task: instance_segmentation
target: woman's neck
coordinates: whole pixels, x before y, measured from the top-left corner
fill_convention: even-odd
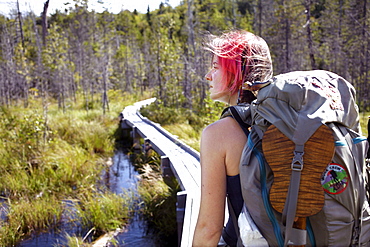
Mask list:
[[[231,106],[237,105],[238,95],[237,93],[230,95],[229,102],[227,103]]]

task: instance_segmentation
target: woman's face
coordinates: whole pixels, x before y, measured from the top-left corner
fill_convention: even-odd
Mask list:
[[[227,87],[225,89],[222,82],[222,80],[224,73],[223,69],[219,63],[219,59],[218,56],[213,56],[212,61],[212,67],[209,72],[205,75],[205,79],[208,81],[210,89],[210,98],[215,101],[219,101],[227,103],[229,103],[230,97],[230,92]]]

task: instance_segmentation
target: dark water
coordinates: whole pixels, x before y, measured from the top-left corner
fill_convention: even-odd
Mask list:
[[[120,234],[115,238],[118,242],[119,246],[124,247],[134,246],[135,247],[158,247],[161,245],[156,244],[154,240],[155,238],[152,233],[149,232],[145,223],[140,217],[138,214],[136,214],[126,229],[127,231]]]
[[[107,173],[103,175],[106,185],[111,191],[117,194],[125,193],[123,192],[127,191],[131,191],[136,193],[137,189],[138,174],[131,163],[128,156],[123,152],[116,152],[112,160],[112,165]]]
[[[113,159],[113,165],[111,168],[107,177],[107,185],[110,189],[112,191],[118,194],[123,193],[126,191],[130,191],[137,195],[137,189],[138,173],[134,169],[129,160],[128,156],[122,152],[117,152]],[[120,247],[132,246],[137,247],[154,247],[159,246],[155,244],[154,237],[147,228],[145,221],[144,221],[137,212],[139,210],[135,210],[135,213],[129,225],[127,226],[125,231],[117,236],[115,238],[118,243]]]
[[[71,210],[66,210],[69,214],[64,214],[62,218],[60,230],[53,230],[35,235],[28,239],[21,242],[17,247],[52,247],[64,245],[66,244],[66,235],[87,237],[88,231],[82,229],[77,219],[71,222],[71,219],[75,219],[75,215],[73,213],[73,202],[65,201],[65,207]],[[104,181],[110,190],[118,194],[124,193],[127,191],[132,191],[135,195],[137,192],[138,173],[134,169],[127,155],[122,152],[117,152],[112,159],[112,163],[109,171],[102,175]],[[151,247],[159,246],[154,242],[154,236],[147,229],[145,221],[141,219],[139,215],[135,213],[130,223],[126,228],[126,230],[115,237],[118,244],[118,246]]]

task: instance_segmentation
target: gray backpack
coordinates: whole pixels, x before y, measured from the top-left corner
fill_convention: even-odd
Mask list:
[[[370,246],[370,216],[368,182],[368,173],[365,161],[368,145],[367,139],[361,135],[358,110],[355,100],[355,91],[352,85],[341,77],[333,73],[325,71],[299,71],[280,75],[274,77],[266,83],[256,83],[249,88],[257,94],[257,98],[249,105],[240,104],[226,111],[223,116],[230,115],[239,122],[243,130],[250,124],[248,142],[244,148],[240,163],[240,175],[244,202],[255,223],[270,246],[302,245],[311,246]],[[264,137],[272,128],[293,144],[293,151],[287,155],[293,157],[287,168],[280,168],[289,174],[288,181],[289,188],[278,195],[284,194],[282,209],[273,204],[272,191],[274,183],[275,172],[266,160],[270,161],[269,157],[265,157],[263,146]],[[311,142],[312,138],[328,142],[333,148],[333,154],[321,151],[329,160],[319,174],[310,174],[316,187],[306,188],[304,193],[308,196],[303,198],[299,184],[308,181],[301,181],[301,175],[313,164],[305,164],[310,159],[308,145],[316,146]],[[309,202],[317,195],[322,194],[322,204],[317,211],[313,211],[305,217],[305,229],[297,229],[292,225],[296,218],[296,213],[300,210],[310,210]],[[329,130],[330,137],[324,137],[317,134],[321,128]],[[317,157],[313,157],[317,154],[311,154],[315,161],[320,161],[320,149]],[[274,142],[284,148],[284,142],[278,140]],[[297,205],[298,196],[302,199]],[[283,148],[276,151],[285,152]]]

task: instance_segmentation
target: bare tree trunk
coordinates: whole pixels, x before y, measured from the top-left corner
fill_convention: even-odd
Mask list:
[[[232,16],[232,20],[233,28],[236,28],[236,4],[235,0],[231,0]]]
[[[47,12],[49,4],[49,0],[47,0],[44,4],[44,6],[42,14],[42,36],[43,44],[45,47],[46,43],[47,29],[48,25],[47,20]]]
[[[258,3],[258,35],[261,36],[262,34],[262,0],[259,0]]]
[[[157,73],[157,77],[159,88],[159,98],[163,100],[164,107],[165,106],[167,106],[167,97],[164,97],[165,93],[164,90],[165,90],[164,86],[162,82],[162,77],[161,73],[162,71],[161,67],[160,50],[161,35],[160,33],[158,37],[157,48],[156,61]]]
[[[29,94],[27,82],[26,77],[21,77],[23,78],[15,78],[15,82],[20,84],[19,87],[20,89],[21,87],[22,92],[20,92],[22,98],[23,96],[24,98],[24,107],[27,107],[28,105],[28,98]],[[23,30],[23,23],[22,16],[20,10],[19,4],[19,0],[17,0],[17,5],[19,29],[20,34],[21,38],[21,42],[22,46],[21,55],[23,59],[25,51],[25,46]],[[14,66],[16,70],[20,69],[15,67],[17,67],[17,63],[15,63]],[[16,73],[14,73],[14,77],[18,77],[20,76]],[[19,68],[22,70],[25,68]]]
[[[33,21],[35,36],[35,40],[37,49],[36,65],[37,66],[35,71],[36,75],[36,77],[40,78],[41,82],[41,85],[35,85],[36,87],[40,87],[40,91],[43,98],[43,103],[45,102],[46,92],[46,87],[44,84],[46,80],[46,78],[44,78],[44,75],[43,70],[44,70],[42,62],[42,46],[39,35],[37,31],[36,19],[34,15],[33,17]]]
[[[362,12],[363,10],[362,19],[362,47],[363,55],[361,61],[361,65],[360,74],[363,78],[361,82],[360,91],[360,101],[364,102],[363,109],[361,110],[366,111],[369,105],[368,92],[369,84],[368,86],[369,57],[369,42],[370,34],[368,30],[367,21],[367,0],[363,0],[363,7]]]
[[[68,92],[66,89],[66,80],[68,80],[68,70],[64,62],[61,67],[61,71],[58,72],[58,76],[57,77],[60,84],[59,89],[60,90],[58,93],[59,96],[61,101],[61,107],[64,113],[66,110],[65,100],[66,98],[66,92]],[[67,94],[68,96],[68,93]]]
[[[183,92],[186,99],[188,99],[191,97],[191,93],[189,88],[188,86],[190,83],[190,75],[189,71],[191,71],[189,68],[189,54],[188,49],[184,49],[184,69],[183,67],[184,74],[184,78],[182,88],[183,86]],[[188,101],[184,107],[190,108],[189,101],[190,103],[189,99]]]
[[[367,10],[368,12],[367,0],[364,0],[363,11],[363,38],[364,46],[363,44],[364,58],[364,67],[363,69],[364,73],[363,90],[364,94],[364,98],[366,101],[364,110],[368,110],[369,108],[368,90],[369,88],[368,81],[369,81],[368,77],[369,73],[369,48],[370,50],[369,43],[370,35],[367,23],[368,15]]]
[[[13,39],[11,36],[10,31],[7,25],[5,23],[2,28],[3,28],[3,31],[1,37],[0,35],[1,41],[1,46],[3,61],[1,61],[2,75],[2,84],[1,88],[2,92],[2,103],[6,105],[10,105],[11,95],[10,93],[12,85],[11,77],[12,65],[12,43],[9,41]]]
[[[5,73],[3,66],[1,66],[0,75],[0,104],[1,106],[6,105],[6,97],[5,90],[6,86],[4,82],[5,80],[4,75],[4,71]]]
[[[109,112],[109,104],[107,90],[108,92],[108,79],[109,75],[108,74],[109,60],[109,54],[105,54],[107,55],[104,56],[105,60],[103,67],[103,73],[102,77],[103,83],[102,102],[103,108],[103,114],[105,114],[107,109]],[[109,50],[108,52],[109,53]]]
[[[11,72],[13,71],[12,66],[13,68],[13,62],[12,56],[13,50],[12,43],[9,41],[13,39],[13,38],[7,25],[5,23],[3,26],[3,31],[1,36],[1,45],[3,61],[1,61],[2,73],[2,100],[3,104],[9,106],[11,101],[11,89],[13,86],[13,84]]]
[[[312,35],[310,22],[311,14],[311,0],[307,0],[305,1],[306,13],[306,23],[307,39],[309,51],[310,60],[311,64],[311,68],[315,70],[317,68],[315,60],[313,45]]]
[[[336,72],[340,70],[341,66],[340,64],[341,64],[339,57],[343,56],[342,53],[342,34],[342,22],[344,13],[343,8],[343,0],[339,0],[339,14],[337,30],[334,36],[334,41],[333,39],[334,45],[334,58],[332,62],[333,65],[334,63],[334,72]]]
[[[189,72],[193,71],[194,61],[195,61],[194,56],[196,56],[195,38],[194,35],[194,17],[193,13],[194,7],[194,1],[192,0],[188,0],[187,18],[187,28],[188,32],[187,47],[185,50],[185,56],[184,79],[183,90],[187,101],[185,107],[189,108],[190,110],[192,107],[192,97],[191,93],[192,89],[191,82],[191,76]]]
[[[283,72],[289,72],[291,68],[290,57],[290,40],[289,42],[290,36],[290,23],[287,12],[286,8],[287,8],[284,0],[282,1],[282,5],[284,9],[283,13],[285,34],[285,71]]]
[[[24,52],[25,47],[24,40],[23,29],[22,16],[20,10],[19,4],[19,0],[17,0],[17,4],[18,18],[20,33],[22,45],[23,50]]]

